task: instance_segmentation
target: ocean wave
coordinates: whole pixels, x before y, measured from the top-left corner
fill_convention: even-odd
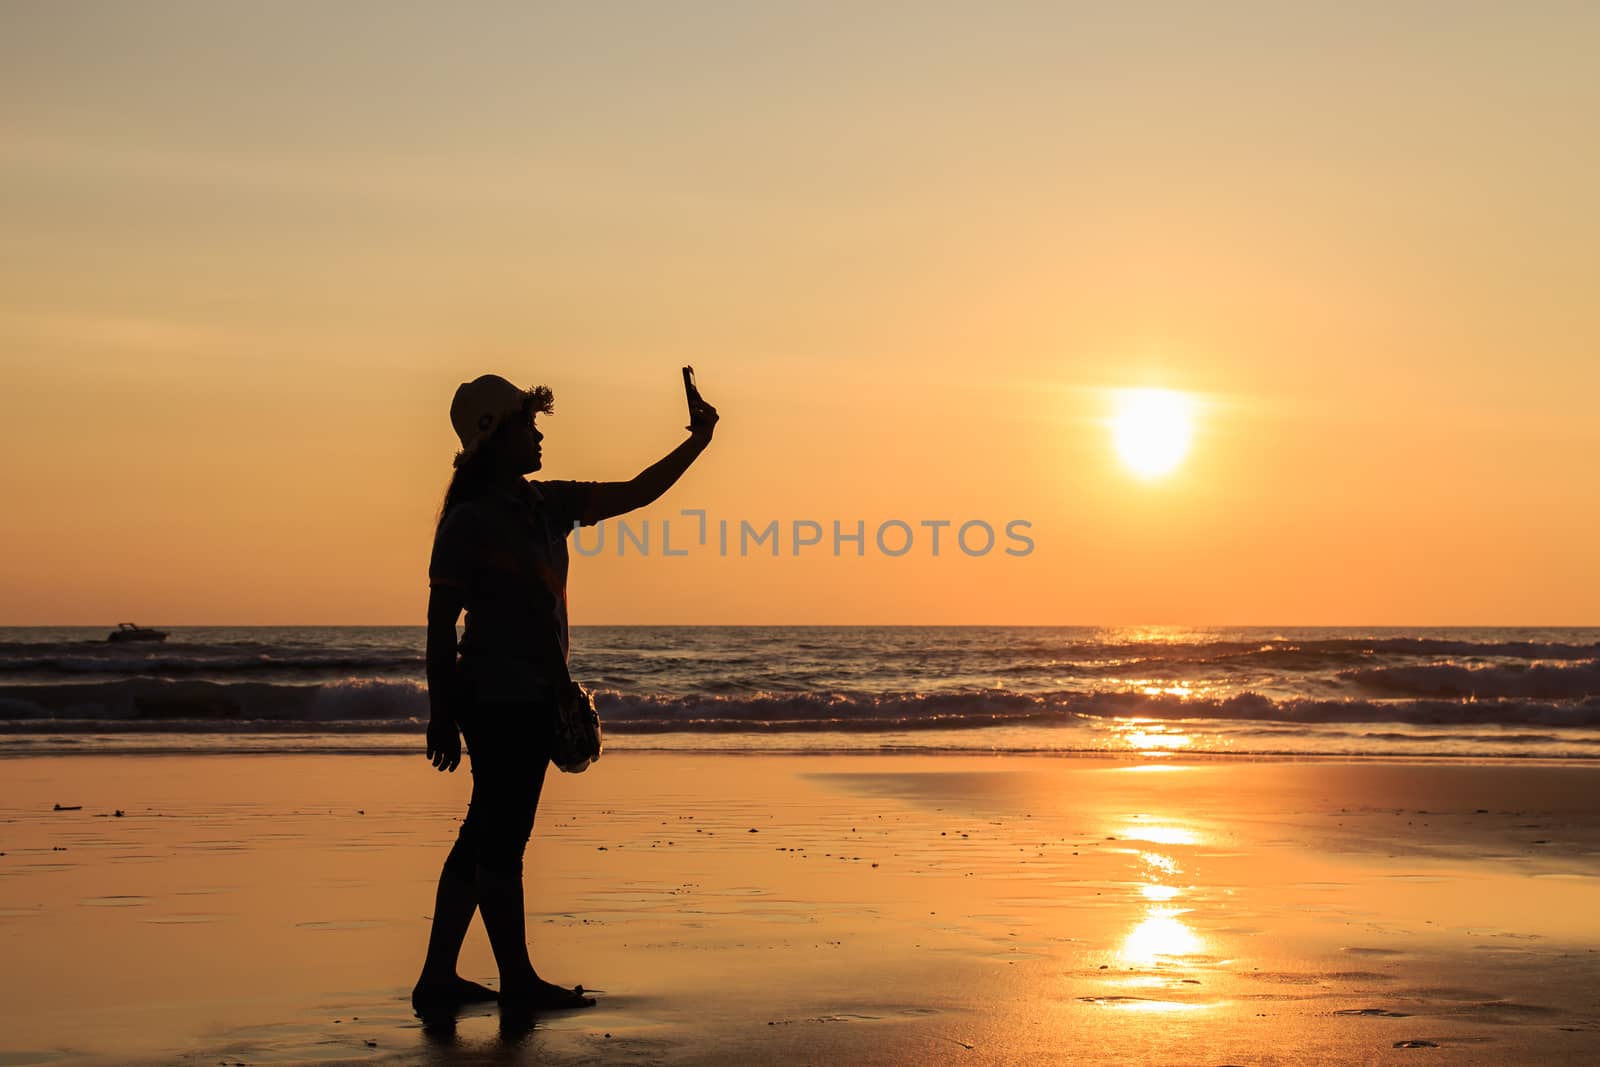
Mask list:
[[[1314,727],[1342,723],[1395,723],[1418,726],[1533,726],[1540,728],[1593,728],[1600,725],[1600,672],[1586,665],[1561,669],[1471,670],[1478,699],[1451,699],[1461,687],[1449,670],[1419,667],[1389,681],[1421,690],[1415,699],[1319,699],[1246,693],[1212,697],[1144,693],[1141,689],[1020,693],[999,687],[942,693],[867,693],[863,691],[667,694],[600,689],[594,696],[607,729],[636,733],[795,733],[980,729],[989,726],[1080,726],[1107,720],[1209,720]],[[22,724],[90,721],[147,730],[151,723],[216,723],[220,728],[251,729],[250,723],[291,723],[312,728],[340,723],[423,723],[429,712],[426,684],[409,680],[343,680],[323,685],[273,685],[264,681],[136,680],[0,686],[0,719]],[[1498,678],[1503,694],[1484,694],[1490,678]]]
[[[319,685],[279,685],[251,682],[237,683],[142,679],[127,681],[41,686],[0,686],[0,720],[95,720],[116,723],[162,721],[245,723],[274,720],[311,723],[428,718],[428,700],[425,686],[418,682],[355,680]]]
[[[1287,638],[1109,642],[1030,638],[1006,644],[1009,651],[1081,661],[1141,658],[1163,661],[1178,659],[1206,662],[1222,658],[1284,655],[1312,657],[1386,654],[1443,658],[1491,657],[1536,660],[1574,660],[1600,657],[1600,641],[1587,644],[1531,641],[1479,641],[1464,639],[1364,636],[1345,638],[1320,638],[1300,640]]]
[[[268,735],[351,736],[398,733],[420,734],[426,730],[426,719],[411,718],[389,720],[381,719],[312,722],[297,720],[262,719],[228,721],[179,719],[145,720],[113,719],[0,719],[0,735],[102,735],[187,734],[213,736],[260,734]]]
[[[1422,697],[1571,699],[1600,694],[1600,662],[1591,661],[1565,666],[1539,665],[1514,665],[1470,668],[1452,664],[1436,664],[1377,668],[1341,673],[1340,679],[1367,693],[1381,695]]]
[[[1402,723],[1420,725],[1502,725],[1531,724],[1560,727],[1600,727],[1600,697],[1574,704],[1516,700],[1471,702],[1443,700],[1387,701],[1291,699],[1274,700],[1251,692],[1217,700],[1123,692],[1021,694],[987,690],[946,694],[774,694],[751,697],[674,697],[626,695],[614,692],[597,693],[597,703],[608,728],[644,731],[749,729],[753,731],[970,729],[993,726],[1069,724],[1098,719],[1213,720],[1315,724],[1354,723]]]
[[[869,648],[840,639],[788,641],[772,646],[757,629],[735,635],[750,645],[690,643],[680,634],[650,632],[648,639],[618,647],[579,643],[578,658],[604,668],[623,667],[642,674],[673,672],[707,663],[722,671],[734,668],[767,669],[779,661],[794,669],[822,668],[850,663],[911,673],[958,661],[963,669],[982,669],[999,676],[1067,670],[1089,675],[1120,670],[1247,666],[1300,672],[1356,667],[1390,659],[1572,661],[1600,659],[1600,643],[1517,640],[1505,641],[1393,636],[1321,637],[1301,640],[1285,637],[1107,641],[1077,636],[1044,636],[1004,631],[918,632],[918,639],[882,640]],[[308,632],[301,640],[173,640],[157,645],[120,644],[97,640],[53,641],[0,641],[0,674],[38,673],[58,675],[124,673],[179,675],[343,670],[358,671],[422,670],[424,662],[420,636],[355,642]]]
[[[628,693],[607,689],[595,694],[606,729],[624,732],[827,732],[969,730],[1000,726],[1080,726],[1113,719],[1198,720],[1288,724],[1393,723],[1423,726],[1528,726],[1582,728],[1600,727],[1600,695],[1573,700],[1516,697],[1464,700],[1435,697],[1405,700],[1271,698],[1252,692],[1210,699],[1129,691],[1017,693],[997,688],[938,693],[772,692],[686,696]],[[324,685],[276,685],[264,683],[142,679],[125,681],[42,686],[0,686],[0,719],[21,723],[93,721],[109,729],[151,729],[150,723],[212,723],[246,732],[261,723],[285,723],[332,728],[333,723],[386,724],[426,721],[429,706],[425,685],[411,681],[348,680]]]
[[[339,652],[321,653],[262,652],[253,654],[198,654],[191,652],[160,654],[119,650],[115,652],[0,656],[0,675],[76,675],[133,674],[158,676],[275,674],[281,675],[422,670],[426,663],[422,654],[406,653],[379,654]]]

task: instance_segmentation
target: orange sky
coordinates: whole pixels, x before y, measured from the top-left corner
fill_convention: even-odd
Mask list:
[[[455,444],[446,413],[456,383],[486,370],[554,388],[558,413],[543,423],[548,478],[627,478],[683,438],[679,365],[690,361],[724,418],[715,445],[646,519],[702,506],[714,520],[867,522],[868,556],[834,558],[826,545],[794,557],[575,558],[570,594],[576,623],[1595,624],[1599,593],[1599,300],[1600,84],[1592,76],[1600,7],[1450,3],[1310,11],[1305,5],[939,6],[865,12],[860,6],[590,5],[554,13],[491,3],[473,16],[381,6],[7,4],[0,18],[0,445],[4,450],[0,624],[421,623],[431,528]],[[1167,478],[1138,480],[1117,458],[1106,421],[1118,388],[1182,389],[1199,404],[1191,453]],[[870,531],[886,520],[1029,521],[1030,555],[877,554]]]

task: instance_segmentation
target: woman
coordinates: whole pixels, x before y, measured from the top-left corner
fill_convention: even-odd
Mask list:
[[[430,708],[426,752],[435,769],[453,772],[461,761],[461,734],[467,739],[473,783],[468,812],[440,874],[427,957],[412,996],[418,1011],[451,1009],[463,1003],[497,999],[495,992],[455,974],[459,950],[474,912],[481,910],[501,978],[501,1004],[537,1009],[582,1007],[595,1003],[581,991],[550,984],[537,974],[527,952],[521,865],[547,768],[554,695],[567,680],[568,634],[566,601],[567,535],[576,523],[590,525],[644,506],[661,496],[711,442],[717,410],[691,392],[689,439],[628,482],[527,481],[522,475],[541,469],[541,434],[534,416],[553,413],[553,395],[544,385],[524,391],[500,376],[486,375],[457,388],[450,416],[462,446],[442,508],[431,556],[426,660]],[[465,609],[465,629],[458,649],[455,623]]]

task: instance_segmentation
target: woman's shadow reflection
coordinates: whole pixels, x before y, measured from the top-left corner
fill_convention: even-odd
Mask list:
[[[542,1013],[522,1006],[508,1006],[498,1009],[498,1042],[485,1042],[471,1050],[491,1056],[508,1048],[533,1048],[535,1033],[539,1031]],[[459,1032],[459,1022],[464,1017],[472,1018],[489,1015],[480,1005],[478,1010],[462,1009],[442,1009],[417,1012],[427,1045],[437,1053],[470,1051],[468,1043],[464,1042]],[[462,1062],[458,1055],[452,1055],[447,1058],[429,1061],[456,1063]]]

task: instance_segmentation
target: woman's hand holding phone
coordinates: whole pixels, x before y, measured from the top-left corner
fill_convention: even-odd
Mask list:
[[[686,427],[695,438],[710,442],[719,416],[715,407],[706,402],[700,394],[694,380],[694,372],[692,366],[684,366],[682,370],[689,413],[689,423]]]

